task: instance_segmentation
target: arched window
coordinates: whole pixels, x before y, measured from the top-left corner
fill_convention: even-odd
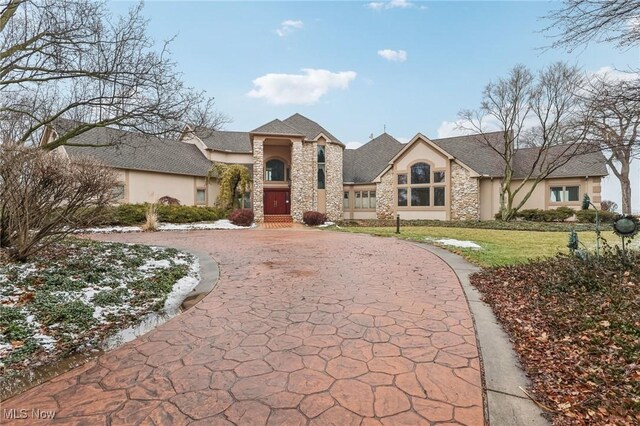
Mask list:
[[[265,171],[265,181],[285,181],[285,166],[284,162],[278,159],[272,159],[267,161]]]
[[[425,163],[415,163],[411,168],[411,184],[426,184],[430,183],[430,168],[429,164]]]

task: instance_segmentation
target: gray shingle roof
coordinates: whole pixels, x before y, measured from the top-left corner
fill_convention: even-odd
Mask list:
[[[363,183],[372,182],[378,174],[382,172],[389,162],[405,145],[401,143],[387,133],[383,133],[355,150],[349,149],[344,149],[343,164],[343,182]]]
[[[71,139],[69,143],[90,145],[113,144],[112,146],[64,146],[65,150],[71,158],[75,156],[90,156],[110,167],[117,168],[160,172],[194,176],[206,176],[212,164],[197,147],[193,145],[111,128],[95,128]]]
[[[301,131],[290,126],[286,124],[282,121],[278,119],[275,119],[270,122],[263,125],[251,131],[250,133],[257,134],[270,134],[275,135],[298,136],[305,136]]]
[[[298,113],[297,113],[282,121],[286,124],[296,129],[304,135],[307,140],[314,140],[322,133],[328,137],[333,142],[343,145],[341,141],[316,122]]]
[[[469,135],[438,139],[431,139],[432,142],[457,159],[481,175],[494,176],[502,176],[504,172],[503,162],[500,156],[491,148],[487,144],[485,139],[492,144],[501,144],[502,132],[493,132],[491,133],[485,133],[483,137],[479,135]]]
[[[585,147],[579,149],[577,154],[573,154],[577,148],[567,145],[558,145],[550,148],[547,155],[557,164],[567,161],[547,176],[551,178],[572,177],[597,176],[605,176],[608,174],[605,157],[600,150],[595,151]],[[535,148],[527,148],[516,151],[513,161],[514,178],[524,178],[530,173],[538,156],[539,149]],[[539,162],[541,163],[536,172],[544,170],[545,162]],[[554,167],[553,162],[550,167]]]
[[[201,127],[196,127],[193,132],[208,148],[221,151],[239,153],[252,153],[251,141],[249,132],[229,131],[223,131],[210,129]]]

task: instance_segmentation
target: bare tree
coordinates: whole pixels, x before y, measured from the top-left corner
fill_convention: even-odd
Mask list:
[[[85,158],[76,158],[71,162],[63,156],[33,147],[4,144],[0,146],[0,216],[4,245],[8,245],[9,253],[15,260],[23,261],[81,227],[86,226],[99,219],[101,211],[114,201],[113,189],[117,182],[114,172],[91,159]]]
[[[562,63],[555,63],[535,75],[523,65],[516,65],[506,77],[488,84],[484,90],[480,108],[476,110],[464,110],[460,112],[460,129],[479,133],[478,139],[499,157],[503,170],[500,191],[500,213],[503,220],[511,220],[527,201],[539,183],[570,161],[573,156],[586,152],[584,142],[586,132],[577,125],[578,103],[578,93],[583,80],[582,75],[578,69]],[[497,140],[486,133],[496,128],[501,132],[502,137]],[[533,148],[525,150],[518,146],[521,140],[526,142],[525,146]],[[516,161],[516,153],[521,161]]]
[[[549,32],[560,30],[559,34],[555,35],[556,39],[552,47],[564,46],[571,50],[593,41],[598,42],[614,42],[621,48],[628,48],[640,44],[640,0],[565,0],[562,7],[551,12],[545,17],[552,23],[545,29]]]
[[[605,76],[594,76],[586,87],[586,99],[583,124],[588,131],[589,138],[592,143],[601,147],[606,155],[607,164],[620,183],[622,198],[622,214],[631,214],[631,190],[630,169],[632,161],[640,156],[640,97],[629,96],[630,92],[640,87],[640,79],[632,80],[615,80]]]
[[[0,135],[2,144],[10,142],[25,145],[37,145],[43,130],[60,118],[66,118],[75,124],[57,132],[45,148],[50,150],[65,144],[71,144],[72,139],[93,128],[111,126],[158,136],[172,136],[180,132],[184,121],[210,127],[218,127],[225,121],[225,117],[213,110],[214,101],[203,93],[186,86],[170,57],[167,41],[161,49],[154,48],[154,41],[147,34],[147,23],[142,14],[142,4],[135,6],[124,16],[113,16],[103,2],[90,0],[0,0]]]

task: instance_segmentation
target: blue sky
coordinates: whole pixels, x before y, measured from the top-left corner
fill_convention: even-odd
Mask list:
[[[385,125],[388,132],[401,140],[407,140],[419,132],[435,138],[449,135],[460,109],[478,107],[483,86],[520,62],[535,70],[561,59],[591,72],[607,67],[622,69],[640,66],[640,50],[621,51],[607,44],[592,45],[573,53],[560,50],[543,50],[551,41],[540,31],[548,24],[540,17],[559,4],[546,2],[410,2],[405,0],[379,2],[323,1],[278,2],[146,1],[144,14],[148,17],[151,36],[159,42],[177,35],[170,48],[188,85],[205,90],[215,98],[218,109],[234,121],[225,127],[229,130],[250,130],[275,118],[285,118],[297,111],[317,121],[351,147],[367,141],[369,135],[381,133]],[[117,12],[124,11],[131,3],[119,2],[112,5]],[[636,185],[636,206],[640,206],[640,185]],[[615,191],[615,185],[607,185],[607,191]]]

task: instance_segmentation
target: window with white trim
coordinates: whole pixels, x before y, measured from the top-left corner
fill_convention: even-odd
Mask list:
[[[376,209],[376,191],[355,191],[355,209]]]
[[[580,187],[577,185],[573,185],[569,186],[556,186],[550,187],[550,202],[556,203],[567,202],[576,202],[580,201]]]
[[[201,205],[207,204],[206,203],[206,189],[204,188],[197,188],[196,191],[196,204]]]

